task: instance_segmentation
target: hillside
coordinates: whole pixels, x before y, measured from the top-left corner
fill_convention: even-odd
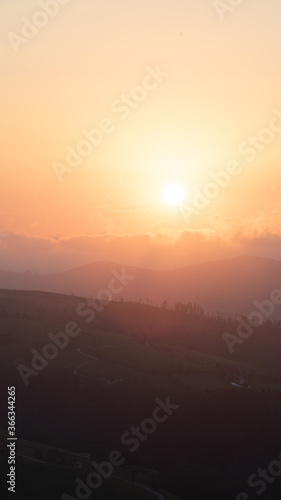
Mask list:
[[[280,326],[267,323],[232,356],[226,348],[221,337],[226,328],[236,327],[231,321],[217,317],[203,317],[192,314],[135,303],[117,302],[109,303],[88,323],[89,316],[77,316],[77,309],[84,299],[75,296],[54,294],[44,292],[0,290],[0,392],[2,399],[0,408],[0,425],[5,429],[7,416],[6,403],[7,386],[14,385],[16,390],[17,432],[21,454],[35,458],[49,462],[51,457],[61,457],[63,463],[32,465],[38,479],[30,496],[35,498],[41,483],[47,484],[44,499],[49,500],[55,492],[64,490],[73,496],[75,489],[74,477],[85,477],[86,469],[72,471],[71,454],[89,453],[96,462],[107,460],[112,450],[120,450],[125,458],[124,473],[117,467],[112,478],[97,498],[113,500],[115,491],[124,498],[134,497],[145,500],[144,491],[134,491],[121,482],[133,467],[138,481],[147,481],[154,470],[152,483],[165,500],[173,500],[172,493],[186,499],[223,500],[236,497],[239,491],[245,491],[245,479],[251,472],[277,455],[281,410],[280,398],[281,380],[278,370],[280,359]],[[169,401],[177,408],[144,441],[140,440],[136,451],[131,453],[120,437],[134,426],[142,426],[144,421],[151,417],[159,399],[163,403]],[[52,354],[49,334],[65,336],[66,326],[70,321],[80,328],[78,334],[69,338],[64,348],[58,348],[52,359],[44,357]],[[19,479],[25,489],[30,481],[30,464],[25,467],[18,463]],[[277,500],[274,484],[263,498]],[[61,451],[52,453],[46,450],[46,445]],[[241,375],[247,382],[239,387]],[[32,367],[33,373],[25,372]],[[274,355],[275,365],[271,363]],[[247,457],[247,461],[238,458]]]
[[[61,330],[68,321],[75,321],[81,327],[82,331],[79,337],[73,339],[73,343],[84,347],[93,344],[92,333],[97,331],[94,344],[96,348],[106,340],[109,345],[116,345],[118,339],[127,346],[132,346],[141,358],[140,365],[147,364],[151,356],[150,367],[157,367],[156,351],[162,350],[170,354],[162,361],[167,364],[167,358],[177,357],[190,358],[190,352],[196,352],[200,363],[200,357],[214,357],[219,363],[248,365],[271,375],[279,375],[281,363],[281,340],[280,325],[267,321],[261,326],[254,329],[252,335],[241,343],[234,346],[232,355],[223,336],[227,332],[237,336],[238,322],[218,315],[211,316],[207,315],[203,316],[181,311],[132,302],[111,302],[103,306],[92,300],[88,302],[82,297],[29,291],[0,290],[0,307],[2,355],[13,345],[13,360],[17,359],[17,348],[22,349],[25,345],[25,352],[32,348],[32,341],[40,344],[50,331],[54,333]],[[4,355],[2,363],[6,364],[10,358]],[[99,313],[95,308],[95,304],[99,304]],[[77,312],[84,311],[82,316]],[[134,359],[133,352],[130,359]]]

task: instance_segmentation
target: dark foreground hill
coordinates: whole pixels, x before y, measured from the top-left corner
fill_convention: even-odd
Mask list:
[[[281,387],[278,371],[280,351],[280,326],[268,323],[256,329],[255,333],[231,355],[225,345],[222,335],[225,329],[235,331],[235,324],[229,319],[201,316],[194,311],[164,309],[142,304],[119,302],[104,304],[103,309],[93,314],[94,302],[89,306],[79,297],[46,293],[2,290],[0,294],[0,392],[1,396],[0,427],[7,429],[7,386],[16,386],[17,435],[20,439],[19,451],[31,458],[48,463],[24,469],[18,462],[19,480],[24,484],[29,481],[32,490],[32,469],[47,487],[42,498],[62,498],[63,492],[68,494],[67,500],[75,498],[76,477],[84,479],[90,471],[89,464],[81,470],[71,454],[87,453],[98,464],[109,459],[111,452],[118,450],[124,459],[122,467],[115,466],[115,480],[125,474],[136,482],[146,482],[150,476],[153,491],[174,493],[187,500],[215,500],[236,499],[242,491],[251,499],[259,498],[257,486],[246,484],[249,477],[279,458],[280,452]],[[109,480],[95,496],[102,500],[130,497],[130,490]],[[267,484],[262,497],[267,500],[278,500],[280,495],[279,477],[271,476],[275,480]],[[144,491],[131,490],[132,498],[145,500]],[[174,500],[168,493],[164,500]],[[82,304],[83,316],[77,313]],[[34,484],[39,491],[38,479]],[[274,368],[269,362],[275,360]]]

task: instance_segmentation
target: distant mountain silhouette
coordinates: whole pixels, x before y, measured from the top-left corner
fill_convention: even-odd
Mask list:
[[[134,277],[123,290],[120,294],[125,300],[140,300],[146,302],[149,298],[155,305],[159,305],[167,299],[169,308],[176,302],[198,302],[206,311],[213,312],[218,310],[225,314],[234,314],[239,313],[248,314],[255,309],[253,301],[260,301],[270,298],[271,291],[281,288],[281,261],[277,261],[258,257],[244,256],[229,260],[209,262],[167,271],[159,271],[129,266],[111,262],[102,262],[89,264],[63,272],[47,275],[36,275],[28,272],[22,273],[0,271],[0,288],[4,289],[27,290],[35,290],[78,295],[88,297],[95,297],[100,290],[107,289],[110,282],[114,277],[112,270],[121,273],[123,268],[127,274]],[[275,317],[281,318],[281,306],[275,306]]]

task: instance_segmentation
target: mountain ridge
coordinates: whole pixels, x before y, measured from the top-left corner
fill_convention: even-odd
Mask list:
[[[218,310],[225,314],[243,314],[250,313],[254,308],[253,301],[269,300],[272,290],[281,288],[281,261],[259,257],[247,255],[224,260],[211,261],[168,270],[156,270],[107,261],[91,263],[57,273],[40,275],[27,272],[0,271],[0,289],[33,290],[70,294],[86,297],[94,297],[101,290],[108,289],[109,284],[118,273],[128,277],[127,284],[119,294],[126,300],[145,301],[149,300],[159,306],[166,299],[170,307],[176,302],[197,302],[207,311],[212,312]],[[281,312],[276,307],[275,315],[281,318]]]

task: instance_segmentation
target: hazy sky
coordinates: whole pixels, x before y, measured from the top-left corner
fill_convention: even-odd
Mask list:
[[[213,0],[109,0],[102,2],[91,0],[61,0],[65,5],[48,1],[0,0],[1,60],[1,116],[0,249],[0,268],[53,270],[100,259],[157,267],[177,267],[197,261],[211,260],[245,253],[279,258],[281,229],[280,200],[281,107],[280,30],[281,0],[246,0],[220,17]],[[195,190],[205,191],[213,173],[236,161],[236,175],[229,174],[229,183],[205,203],[204,208],[187,219],[179,209],[165,206],[160,198],[163,187],[170,183],[179,183],[187,192],[185,205],[194,206]],[[74,168],[66,161],[67,147],[76,150],[86,131],[101,128],[91,152],[80,156],[80,165]],[[54,161],[61,164],[60,182],[54,170]],[[35,28],[28,24],[31,20],[44,26]],[[41,15],[43,4],[52,14]],[[160,75],[152,76],[157,68]],[[252,138],[260,134],[257,142]]]

